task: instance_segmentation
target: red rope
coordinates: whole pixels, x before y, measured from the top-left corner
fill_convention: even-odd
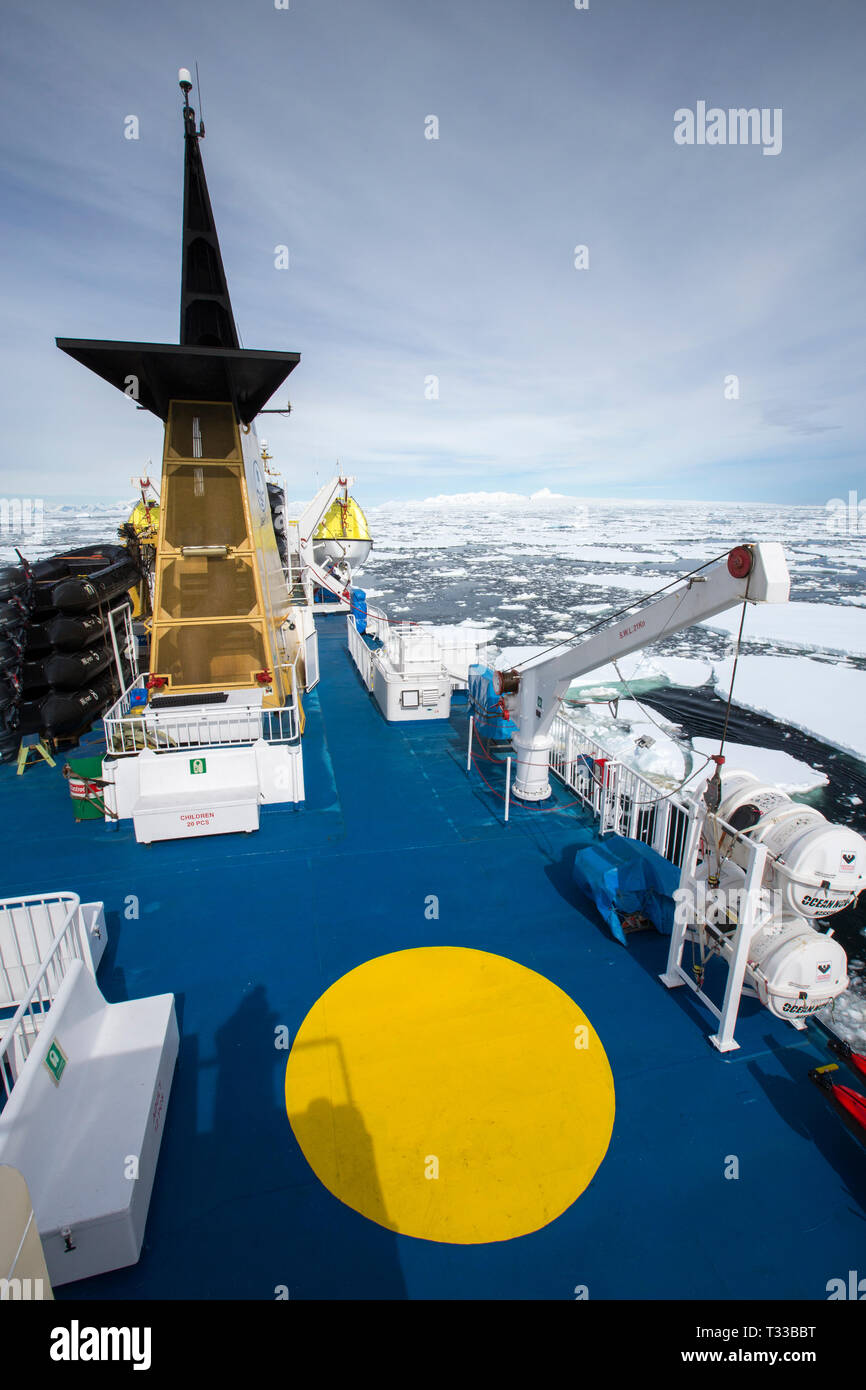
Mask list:
[[[475,753],[470,753],[471,761],[475,766],[481,779],[491,792],[504,802],[506,797],[488,782],[479,765]],[[555,805],[543,811],[537,811],[536,814],[547,814],[564,810],[581,803],[577,799],[567,803]],[[525,805],[519,799],[515,802],[514,798],[510,798],[510,805],[517,805],[522,809],[529,810],[529,806]],[[502,765],[502,760],[494,758],[485,751],[484,756],[489,761]],[[481,739],[473,725],[473,735],[481,743]]]
[[[473,753],[471,760],[475,765],[481,779],[491,792],[502,800],[504,801],[505,799],[504,795],[491,785],[484,776],[481,768],[477,766],[477,761]]]

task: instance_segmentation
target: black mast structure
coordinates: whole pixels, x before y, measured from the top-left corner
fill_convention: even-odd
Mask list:
[[[249,424],[300,361],[300,353],[240,348],[199,143],[204,134],[203,124],[196,127],[195,112],[188,102],[191,83],[187,70],[181,70],[180,84],[184,97],[184,190],[179,345],[56,338],[58,347],[165,422],[171,400],[230,401],[241,424]]]
[[[185,143],[180,331],[180,344],[184,346],[214,346],[236,351],[240,347],[207,186],[199,143],[204,136],[203,122],[196,128],[195,111],[189,105],[190,79],[182,77],[180,83],[184,96],[183,118]]]

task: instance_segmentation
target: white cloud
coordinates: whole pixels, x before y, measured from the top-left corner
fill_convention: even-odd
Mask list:
[[[576,12],[512,5],[506,24],[495,0],[417,10],[384,3],[260,12],[215,0],[207,30],[157,10],[134,39],[95,10],[22,11],[10,24],[0,171],[9,192],[0,264],[7,321],[0,366],[14,408],[7,432],[4,487],[28,491],[36,469],[47,492],[64,491],[70,472],[90,492],[115,492],[146,455],[160,456],[159,429],[54,349],[53,335],[176,340],[182,145],[174,64],[199,55],[208,135],[202,146],[238,323],[247,345],[299,349],[303,361],[273,404],[292,397],[292,419],[265,417],[259,426],[298,492],[339,457],[375,496],[475,489],[762,496],[818,501],[858,485],[864,436],[858,374],[864,344],[856,59],[844,23],[822,34],[779,0],[726,29],[660,12],[649,27],[638,0],[593,15],[591,42]],[[720,105],[759,100],[785,109],[785,151],[773,161],[748,148],[680,149],[672,141],[673,113],[707,71]],[[123,141],[126,113],[141,115],[141,141]],[[590,270],[572,269],[575,243],[590,245]],[[440,141],[423,140],[423,117],[440,115]],[[273,269],[275,244],[290,245],[291,270]],[[723,399],[726,374],[740,377],[740,400]],[[439,376],[439,401],[424,400],[424,378]],[[772,41],[774,13],[787,38],[781,51]],[[32,101],[32,72],[38,61],[39,102]]]

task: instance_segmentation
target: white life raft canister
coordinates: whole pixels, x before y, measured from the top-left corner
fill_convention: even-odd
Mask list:
[[[787,793],[759,783],[751,774],[739,772],[723,778],[719,816],[751,841],[764,844],[768,851],[765,885],[781,892],[784,913],[812,919],[829,916],[854,904],[866,881],[866,840],[850,827],[830,824],[818,809],[794,801]],[[749,861],[749,847],[738,838],[729,849],[729,858],[745,870]]]
[[[788,1019],[808,1016],[825,1007],[848,987],[847,958],[844,949],[833,937],[818,931],[800,917],[781,919],[757,931],[749,946],[747,978],[756,989],[761,1003],[779,1018]]]

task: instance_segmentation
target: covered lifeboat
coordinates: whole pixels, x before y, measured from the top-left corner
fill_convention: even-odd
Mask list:
[[[351,496],[334,500],[313,535],[313,554],[317,565],[329,561],[345,561],[353,570],[365,562],[373,545],[365,515],[355,500]]]

